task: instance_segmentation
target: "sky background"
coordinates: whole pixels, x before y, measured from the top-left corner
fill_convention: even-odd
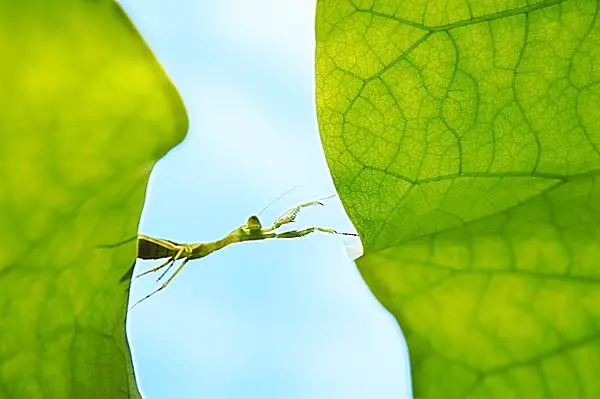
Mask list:
[[[128,332],[139,386],[145,399],[187,398],[232,399],[364,399],[409,398],[410,393],[407,349],[396,322],[370,293],[345,248],[358,243],[345,237],[314,234],[301,239],[236,244],[199,261],[190,262],[166,289],[140,305],[128,315]],[[139,232],[182,242],[211,241],[222,237],[284,192],[301,185],[261,214],[263,225],[271,224],[279,214],[298,204],[335,193],[319,139],[314,106],[314,0],[224,0],[205,2],[186,0],[126,0],[120,2],[177,87],[185,103],[191,121],[187,139],[159,162],[152,173]],[[315,225],[353,232],[353,228],[337,198],[328,200],[326,207],[303,209],[293,229]],[[156,288],[152,275],[133,281],[132,302]],[[138,263],[136,273],[155,266],[156,261]]]

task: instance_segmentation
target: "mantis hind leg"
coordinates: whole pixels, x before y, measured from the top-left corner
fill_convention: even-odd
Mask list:
[[[175,260],[174,258],[172,263],[167,267],[165,271],[162,272],[160,276],[156,279],[157,282],[163,279],[164,277],[170,270],[174,265],[175,264]]]
[[[167,268],[156,280],[158,282],[164,278],[165,276],[174,265],[177,260],[181,258],[182,258],[183,252],[186,249],[182,247],[173,259],[173,261]],[[190,258],[186,258],[183,263],[185,263],[190,260],[188,259]],[[176,269],[179,270],[179,269],[180,268]]]
[[[168,265],[173,263],[176,260],[172,257],[170,258],[169,258],[164,262],[157,266],[144,272],[137,275],[136,278],[139,278],[150,273],[156,272],[157,271]]]
[[[191,258],[185,258],[175,271],[164,283],[159,289],[162,289],[166,287],[174,278],[183,268],[185,265],[190,259]]]
[[[184,249],[185,248],[180,248],[176,254],[176,255],[169,258],[166,261],[159,265],[140,274],[135,277],[138,278],[150,273],[156,272],[166,266],[168,266],[166,271],[167,271],[171,268],[175,261],[179,259],[183,253]],[[162,278],[162,276],[158,279]]]
[[[185,258],[183,261],[171,276],[158,288],[154,291],[144,297],[136,302],[129,310],[131,310],[136,306],[149,298],[165,288],[182,269],[185,265],[190,259],[191,258]]]

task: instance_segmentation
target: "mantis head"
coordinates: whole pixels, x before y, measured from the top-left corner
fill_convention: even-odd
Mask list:
[[[261,231],[262,227],[262,226],[258,218],[258,217],[253,215],[249,217],[246,224],[246,228],[251,232]]]

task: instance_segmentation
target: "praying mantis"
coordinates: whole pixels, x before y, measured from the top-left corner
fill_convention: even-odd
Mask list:
[[[269,227],[263,228],[258,216],[253,215],[249,217],[244,225],[240,226],[222,238],[213,242],[187,243],[180,243],[165,239],[156,238],[141,234],[137,235],[137,258],[145,260],[166,259],[164,262],[136,276],[138,278],[151,273],[157,272],[162,269],[166,268],[156,281],[162,280],[177,261],[181,259],[181,262],[172,274],[158,288],[135,303],[130,310],[167,287],[175,277],[189,261],[202,258],[231,244],[249,241],[253,241],[277,238],[299,238],[318,231],[326,233],[358,236],[357,234],[341,232],[332,229],[321,227],[310,227],[300,230],[293,230],[281,232],[275,232],[282,226],[294,222],[301,209],[318,205],[325,206],[321,201],[317,200],[301,204],[285,212]],[[123,244],[124,242],[112,246]]]

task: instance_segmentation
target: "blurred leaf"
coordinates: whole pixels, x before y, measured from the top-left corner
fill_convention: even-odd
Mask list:
[[[321,133],[328,162],[344,205],[362,237],[365,254],[358,262],[361,273],[376,296],[397,318],[405,334],[411,354],[414,393],[416,398],[600,398],[600,121],[600,31],[597,2],[591,0],[515,2],[483,2],[451,0],[443,2],[409,2],[397,0],[319,0],[317,12],[317,106]]]
[[[187,118],[178,94],[132,25],[116,3],[106,0],[9,1],[0,2],[0,47],[2,51],[0,70],[0,124],[1,144],[0,237],[2,244],[0,261],[0,398],[138,398],[139,394],[133,378],[131,360],[125,334],[125,319],[129,279],[119,280],[126,274],[135,256],[133,243],[112,250],[97,248],[99,244],[113,243],[135,235],[149,173],[156,160],[182,139],[187,128]]]

